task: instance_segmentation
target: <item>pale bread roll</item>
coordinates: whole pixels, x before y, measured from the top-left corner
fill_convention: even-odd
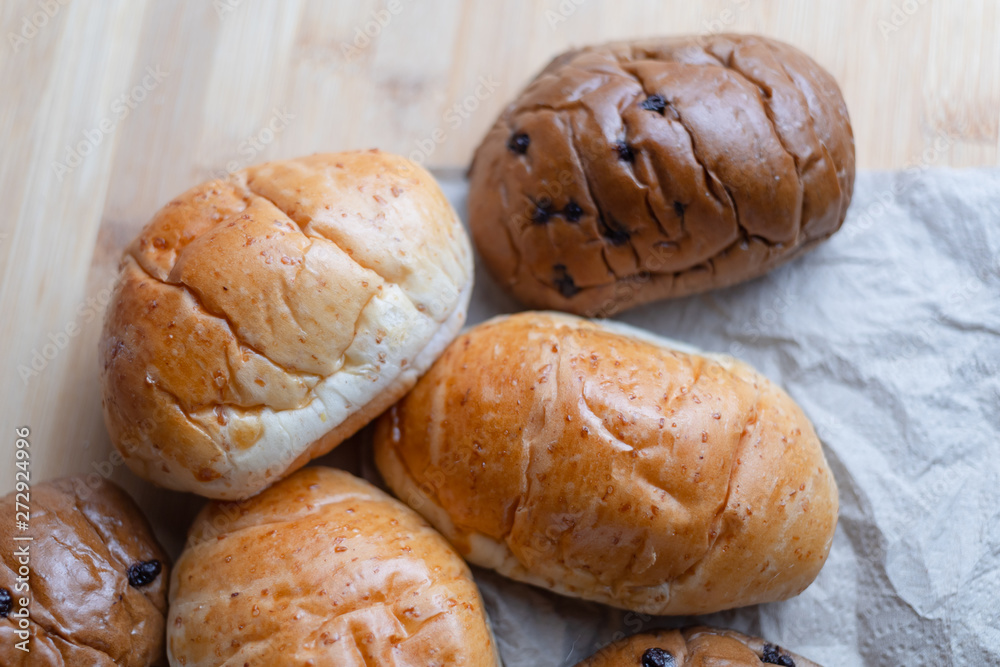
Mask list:
[[[787,598],[802,592],[817,575],[829,552],[837,519],[837,488],[812,425],[786,393],[744,363],[728,357],[695,354],[688,348],[621,325],[600,324],[555,313],[525,313],[491,320],[458,337],[412,391],[381,418],[375,433],[376,465],[397,495],[428,518],[470,562],[554,591],[650,614],[697,614]]]
[[[665,630],[635,635],[607,646],[589,658],[579,663],[576,667],[707,667],[719,665],[730,667],[758,667],[769,664],[785,667],[820,667],[813,662],[759,638],[751,637],[735,631],[705,627],[690,627],[677,630]]]
[[[192,667],[223,665],[335,665],[339,667],[363,667],[367,665],[497,667],[500,663],[480,597],[467,566],[444,539],[413,511],[368,483],[345,472],[323,467],[307,467],[249,500],[238,503],[212,503],[196,518],[171,580],[167,643],[170,665]]]
[[[156,484],[220,499],[246,498],[343,441],[403,395],[463,325],[473,277],[469,241],[455,213],[431,175],[416,164],[390,154],[368,151],[320,155],[259,165],[195,187],[161,209],[124,254],[119,281],[106,315],[100,353],[105,420],[112,439],[133,471]]]

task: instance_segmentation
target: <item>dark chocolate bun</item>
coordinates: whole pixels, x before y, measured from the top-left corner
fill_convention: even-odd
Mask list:
[[[844,221],[854,184],[854,142],[846,105],[834,78],[809,57],[787,44],[753,35],[717,35],[607,44],[572,51],[555,58],[502,114],[475,153],[470,173],[469,213],[474,242],[492,275],[529,307],[559,309],[589,316],[604,316],[657,299],[683,296],[740,282],[762,274],[831,236]]]
[[[5,520],[0,523],[0,543],[6,545],[0,565],[0,665],[143,667],[165,664],[165,625],[170,562],[139,509],[124,490],[94,474],[32,485],[29,498],[30,516],[26,530],[20,530],[15,519],[16,501],[25,502],[24,495],[7,494],[0,502]],[[30,595],[23,590],[22,559],[27,560]],[[29,653],[16,648],[26,637],[27,632]],[[30,598],[25,617],[21,601]],[[32,541],[14,539],[32,536]]]
[[[817,664],[771,643],[730,630],[705,627],[690,627],[679,630],[664,630],[635,635],[607,646],[589,658],[579,663],[576,667],[707,667],[717,665],[725,665],[729,667],[757,667],[770,664],[786,667],[820,667]]]

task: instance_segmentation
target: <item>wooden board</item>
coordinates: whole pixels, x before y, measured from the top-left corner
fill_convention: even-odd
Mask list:
[[[268,159],[326,150],[375,146],[417,157],[434,167],[460,170],[499,110],[551,56],[571,46],[626,37],[727,30],[764,32],[800,46],[835,74],[844,89],[854,122],[861,168],[899,168],[911,165],[996,165],[1000,159],[1000,5],[989,0],[946,2],[939,0],[710,1],[486,0],[338,0],[334,2],[219,0],[184,2],[141,0],[14,0],[0,4],[4,43],[0,47],[2,164],[0,168],[0,240],[2,379],[0,394],[0,493],[13,488],[14,427],[30,426],[35,480],[76,472],[108,472],[110,448],[101,418],[95,358],[101,312],[121,249],[158,207],[194,183],[220,171]],[[120,468],[112,471],[157,514],[173,513],[173,503],[196,504],[195,499],[154,492]]]

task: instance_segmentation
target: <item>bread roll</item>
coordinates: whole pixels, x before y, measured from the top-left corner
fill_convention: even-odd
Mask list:
[[[499,283],[532,308],[552,308],[603,317],[644,302],[696,293],[753,278],[802,253],[834,233],[843,223],[853,190],[855,162],[852,130],[843,97],[833,77],[801,51],[775,40],[753,35],[709,35],[606,44],[571,51],[555,58],[502,114],[476,151],[470,174],[469,213],[472,236],[484,263]]]
[[[211,503],[195,520],[171,581],[167,647],[171,665],[193,667],[216,665],[335,665],[339,667],[363,667],[367,665],[496,667],[500,664],[479,595],[468,568],[446,541],[415,513],[366,482],[339,470],[309,466],[250,500],[239,503]]]
[[[434,523],[470,562],[554,591],[650,614],[697,614],[787,598],[801,592],[816,577],[829,552],[839,508],[835,483],[811,423],[787,394],[747,365],[729,357],[695,354],[690,348],[629,328],[550,313],[524,313],[492,320],[458,337],[412,391],[381,418],[375,433],[376,463],[394,492]]]
[[[402,157],[371,151],[320,155],[259,165],[193,188],[161,209],[125,253],[119,280],[107,312],[99,353],[105,418],[111,438],[135,473],[160,485],[220,499],[246,498],[342,442],[402,396],[463,325],[472,283],[471,250],[459,219],[430,174]]]
[[[758,638],[750,637],[734,631],[703,627],[692,627],[679,630],[663,630],[646,634],[639,634],[609,645],[588,659],[578,663],[577,667],[707,667],[724,664],[728,667],[758,667],[764,664],[780,665],[784,667],[820,667],[815,663]]]
[[[146,667],[163,664],[169,559],[152,534],[150,526],[130,497],[115,485],[94,474],[32,485],[28,495],[11,493],[0,501],[5,520],[0,521],[0,542],[5,546],[0,564],[0,664],[5,666],[60,667]],[[18,530],[14,512],[23,510],[25,502],[31,508],[27,530]],[[25,615],[22,600],[30,599]],[[28,653],[16,646],[25,641]],[[14,541],[29,535],[32,541]]]

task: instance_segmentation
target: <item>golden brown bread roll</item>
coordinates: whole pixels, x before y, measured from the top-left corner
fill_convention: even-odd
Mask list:
[[[0,565],[0,664],[7,666],[140,667],[163,664],[169,559],[155,538],[145,518],[124,490],[94,474],[32,485],[29,497],[9,493],[0,504],[7,520],[0,522],[0,543],[5,544]],[[15,501],[30,505],[29,528],[25,531],[16,530]],[[27,640],[28,653],[16,646]],[[31,542],[14,540],[27,535],[33,538]],[[27,614],[23,603],[28,596]]]
[[[837,488],[812,425],[786,393],[744,363],[728,357],[695,354],[688,348],[622,325],[600,324],[570,316],[530,312],[491,320],[458,337],[410,393],[380,419],[375,433],[376,465],[397,495],[427,517],[470,562],[551,590],[649,614],[696,614],[787,598],[802,592],[817,575],[831,547],[838,511]]]
[[[854,142],[847,109],[835,79],[812,59],[785,43],[754,35],[713,35],[615,43],[569,51],[553,60],[502,114],[477,150],[470,171],[469,215],[473,239],[485,264],[499,283],[530,307],[556,309],[601,317],[655,299],[683,296],[753,278],[812,247],[835,232],[844,221],[854,184]]]
[[[731,667],[756,667],[767,664],[780,665],[784,667],[820,667],[817,664],[765,641],[735,631],[704,627],[692,627],[679,630],[663,630],[651,633],[635,635],[612,644],[580,663],[576,667],[709,667],[720,665]]]
[[[464,320],[472,282],[471,251],[462,225],[430,173],[403,158],[375,151],[319,155],[259,165],[195,187],[161,209],[124,254],[119,281],[106,315],[100,353],[105,420],[112,439],[136,474],[164,486],[221,499],[246,498],[343,441],[403,395],[459,330]]]
[[[366,482],[340,470],[309,466],[251,499],[240,503],[211,503],[195,520],[171,581],[168,649],[171,665],[334,665],[341,667],[392,665],[495,667],[500,664],[478,592],[467,567],[446,541],[414,512]]]

